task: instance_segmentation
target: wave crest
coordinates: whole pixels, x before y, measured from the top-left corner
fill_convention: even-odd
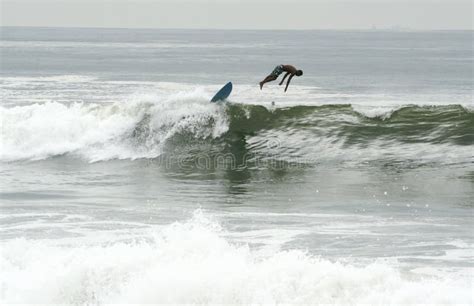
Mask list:
[[[180,94],[162,99],[152,96],[135,97],[131,102],[110,104],[82,103],[64,104],[53,102],[8,108],[0,107],[0,115],[2,119],[2,130],[1,141],[3,148],[0,154],[0,159],[4,161],[25,160],[39,160],[58,155],[71,154],[79,156],[91,161],[118,159],[152,158],[158,156],[163,148],[163,143],[175,134],[188,132],[198,138],[217,137],[227,131],[227,118],[225,112],[219,107],[191,94]]]
[[[0,107],[0,114],[2,118],[2,130],[1,141],[3,146],[0,156],[2,161],[37,160],[65,154],[81,157],[90,162],[118,159],[154,158],[162,155],[168,146],[174,154],[186,151],[183,147],[191,147],[195,140],[204,140],[212,152],[240,141],[242,148],[233,148],[251,153],[268,152],[268,141],[278,140],[279,146],[272,151],[274,157],[283,160],[296,157],[305,159],[346,158],[351,156],[376,158],[383,157],[417,160],[422,155],[438,159],[447,154],[459,162],[473,156],[469,152],[474,143],[474,113],[468,109],[459,105],[433,106],[416,106],[410,105],[384,109],[345,105],[298,106],[279,108],[268,108],[264,106],[232,103],[224,104],[209,103],[204,92],[194,91],[160,97],[152,95],[135,96],[126,103],[103,104],[95,103],[79,103],[63,104],[54,102],[8,108]],[[192,150],[194,156],[201,148],[195,146]],[[459,158],[448,152],[453,151],[454,145]]]

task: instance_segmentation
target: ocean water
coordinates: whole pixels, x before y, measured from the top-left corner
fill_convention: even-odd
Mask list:
[[[236,31],[21,28],[2,27],[1,32],[0,170],[1,174],[0,239],[0,304],[27,303],[94,305],[114,303],[223,304],[247,305],[314,304],[473,304],[474,270],[474,124],[472,31],[397,32],[371,31]],[[305,71],[303,76],[294,78],[286,94],[276,82],[266,84],[261,92],[257,84],[277,65],[289,63]],[[213,94],[227,81],[234,81],[234,90],[227,103],[208,103]]]

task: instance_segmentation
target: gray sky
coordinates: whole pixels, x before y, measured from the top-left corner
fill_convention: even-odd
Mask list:
[[[72,27],[112,27],[143,28],[207,28],[240,29],[367,29],[373,26],[380,28],[390,28],[395,26],[413,29],[473,29],[473,3],[469,0],[272,0],[101,0],[0,0],[1,18],[1,26],[49,26]]]

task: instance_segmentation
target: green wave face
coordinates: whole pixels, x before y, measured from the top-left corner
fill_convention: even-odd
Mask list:
[[[297,132],[312,132],[315,136],[324,137],[336,137],[343,140],[348,145],[358,145],[371,142],[380,139],[396,141],[403,143],[449,143],[455,145],[474,145],[474,113],[459,105],[441,106],[406,106],[386,113],[382,115],[370,117],[356,110],[350,105],[300,106],[270,110],[262,106],[233,104],[228,106],[227,111],[230,118],[230,131],[243,134],[254,135],[264,130],[277,130]]]
[[[351,105],[294,106],[283,108],[267,108],[261,105],[239,104],[231,103],[219,105],[192,97],[175,101],[102,104],[66,104],[54,103],[36,104],[12,108],[2,108],[4,130],[2,141],[3,149],[0,155],[1,161],[38,160],[65,155],[82,158],[91,162],[115,159],[152,159],[163,156],[191,159],[204,155],[214,158],[229,154],[240,160],[265,161],[276,160],[288,163],[317,164],[384,162],[419,163],[464,163],[473,161],[474,143],[474,114],[472,110],[459,105],[433,106],[406,106],[397,108]],[[43,120],[54,116],[54,120]]]
[[[227,111],[229,130],[218,138],[200,138],[191,133],[174,135],[167,143],[164,156],[179,159],[194,172],[198,167],[206,168],[211,163],[213,170],[217,167],[244,169],[281,169],[313,167],[336,167],[343,166],[356,167],[369,164],[385,167],[405,167],[436,166],[474,163],[474,113],[460,105],[442,106],[407,106],[394,110],[390,110],[376,116],[370,116],[350,105],[299,106],[284,108],[270,109],[257,105],[228,104]],[[199,165],[200,161],[205,161],[206,165]]]

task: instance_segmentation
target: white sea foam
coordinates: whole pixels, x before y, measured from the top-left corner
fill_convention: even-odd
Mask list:
[[[0,78],[0,82],[5,83],[12,85],[20,85],[28,84],[30,85],[41,82],[46,83],[76,83],[91,82],[97,80],[97,77],[90,76],[86,75],[74,74],[65,74],[61,75],[41,76],[20,76],[22,77],[16,76],[15,77],[9,76],[3,76]]]
[[[357,105],[352,105],[352,109],[366,117],[370,118],[374,118],[387,119],[396,111],[403,107],[404,106],[390,105],[377,106],[369,105],[370,106],[364,105],[359,105],[355,104]]]
[[[165,49],[186,48],[193,49],[197,48],[210,49],[238,49],[261,48],[271,46],[269,43],[248,43],[244,44],[226,43],[192,43],[188,41],[184,41],[170,40],[172,41],[148,42],[117,42],[109,41],[105,42],[101,41],[92,42],[82,41],[0,41],[0,47],[5,48],[20,48],[24,49],[33,48],[64,48],[68,49],[73,48],[89,48],[122,49],[139,49],[143,48],[158,49]]]
[[[7,108],[0,106],[0,116],[2,124],[0,159],[4,161],[23,160],[38,160],[69,153],[76,154],[90,161],[113,159],[155,157],[161,153],[163,142],[176,133],[186,131],[192,132],[196,137],[216,137],[226,131],[228,125],[224,110],[216,104],[210,104],[197,90],[188,92],[181,92],[163,97],[156,95],[143,95],[129,96],[128,101],[110,104],[82,103],[63,104],[54,102]],[[141,121],[147,119],[144,129],[150,131],[138,144],[133,141],[133,133]]]
[[[152,230],[147,239],[131,242],[115,242],[105,245],[88,246],[80,245],[56,245],[46,241],[32,241],[21,239],[4,242],[2,246],[0,279],[2,288],[1,304],[20,303],[96,304],[115,303],[165,303],[176,304],[180,303],[205,305],[214,304],[258,305],[265,304],[375,304],[379,305],[423,303],[438,304],[472,303],[471,285],[472,279],[451,279],[447,276],[409,279],[394,267],[382,262],[357,267],[352,265],[329,261],[297,250],[281,251],[263,255],[242,244],[236,245],[223,238],[225,233],[218,224],[198,212],[189,222],[172,224],[160,229]]]
[[[466,104],[462,105],[466,110],[470,112],[474,112],[474,103],[470,104]]]

